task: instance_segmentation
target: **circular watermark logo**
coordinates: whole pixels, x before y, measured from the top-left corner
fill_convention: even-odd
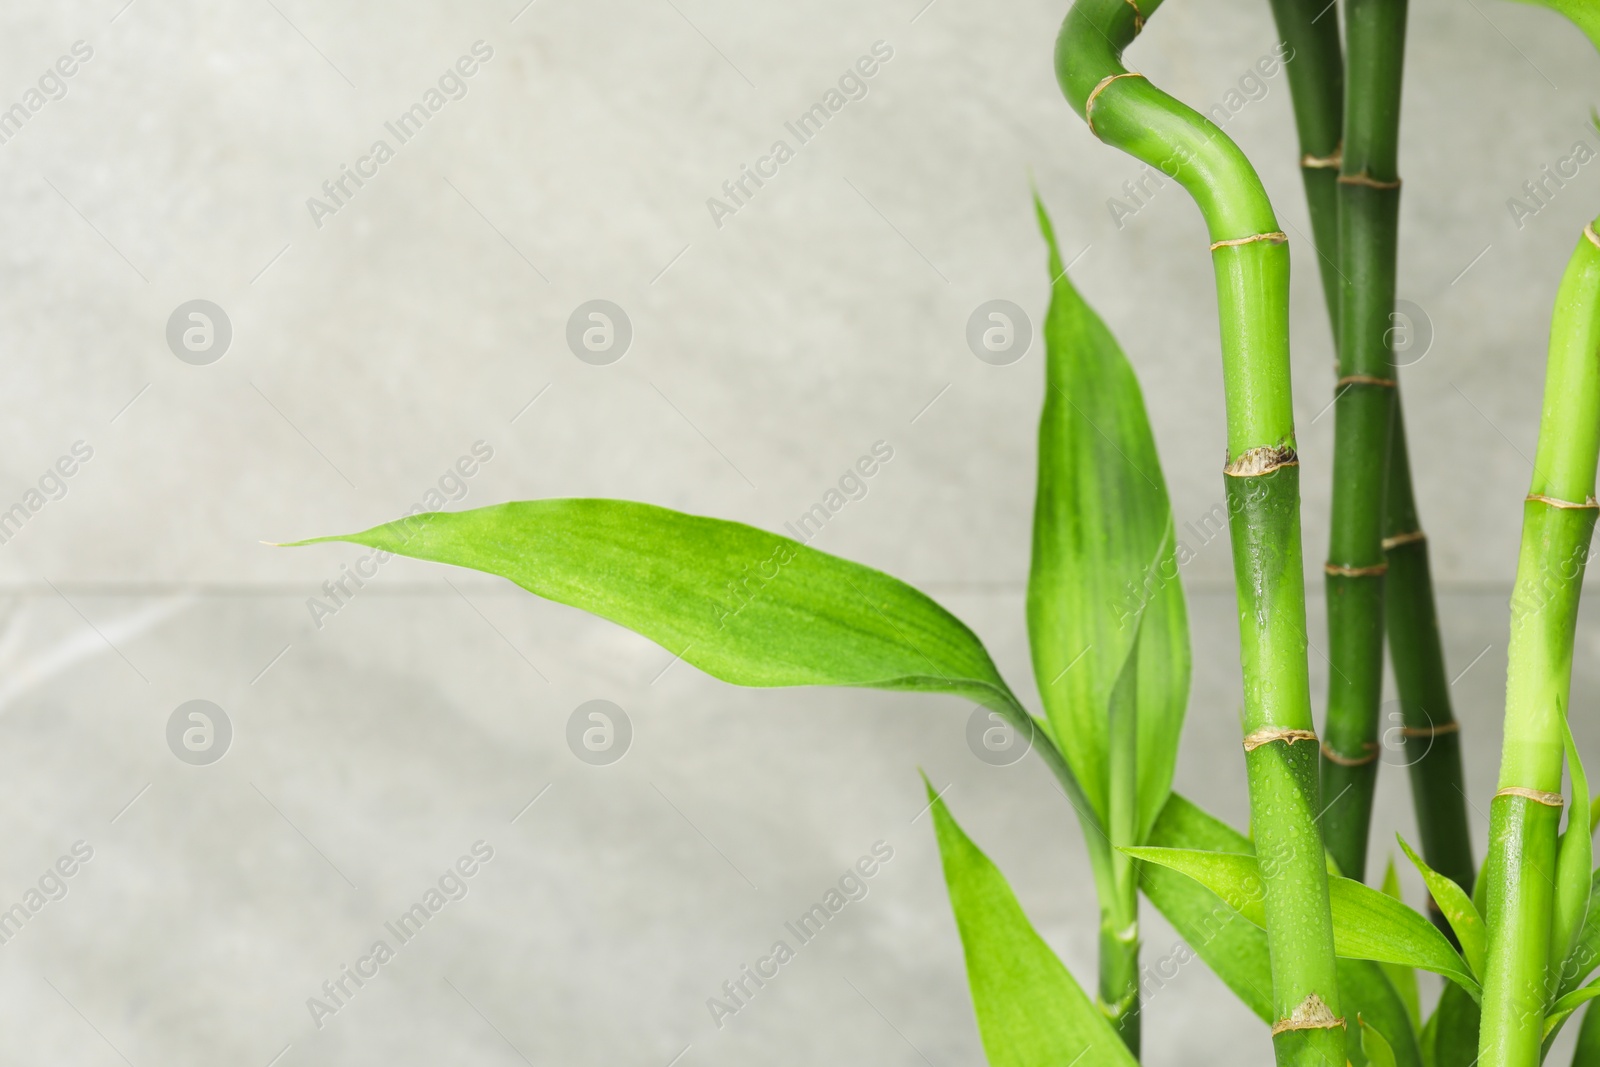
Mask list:
[[[166,325],[166,340],[172,353],[186,363],[199,366],[208,365],[222,358],[230,345],[232,336],[231,322],[225,311],[214,302],[202,299],[194,299],[179,305],[170,315]]]
[[[1425,709],[1415,709],[1415,716],[1423,721],[1418,726],[1407,726],[1400,700],[1388,700],[1381,705],[1379,719],[1379,758],[1385,766],[1408,767],[1417,763],[1431,751],[1437,737],[1443,734],[1455,732],[1459,727],[1453,721],[1442,725],[1432,722]]]
[[[1431,349],[1434,339],[1434,328],[1431,318],[1423,307],[1407,299],[1397,299],[1390,315],[1390,326],[1385,332],[1385,339],[1391,349],[1393,366],[1399,368],[1413,365],[1421,361]]]
[[[578,759],[590,765],[603,766],[615,763],[623,757],[631,745],[632,733],[631,721],[623,709],[611,701],[596,698],[580,705],[570,714],[566,727],[566,738],[569,748]]]
[[[172,713],[167,722],[166,737],[170,749],[179,760],[191,765],[202,766],[211,764],[222,758],[230,746],[233,734],[230,718],[221,707],[209,700],[197,699],[180,704]]]
[[[1029,724],[1026,734],[1022,733],[999,713],[980,705],[974,708],[968,720],[965,733],[968,746],[978,759],[992,766],[1009,766],[1021,760],[1031,748],[1033,740],[1033,727]]]
[[[970,350],[980,360],[993,366],[1006,366],[1021,360],[1031,347],[1033,332],[1031,321],[1021,307],[1010,301],[996,298],[979,305],[970,315],[966,328],[966,339]]]
[[[631,344],[633,333],[630,318],[619,305],[607,300],[596,299],[585,302],[573,311],[566,324],[566,337],[569,348],[577,358],[590,365],[603,366],[617,362],[624,356]]]

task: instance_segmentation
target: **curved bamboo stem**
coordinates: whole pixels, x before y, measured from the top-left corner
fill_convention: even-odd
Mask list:
[[[1239,608],[1245,695],[1243,725],[1257,855],[1267,876],[1264,897],[1278,1023],[1272,1028],[1278,1064],[1343,1063],[1345,1038],[1336,981],[1326,873],[1317,825],[1318,761],[1310,710],[1299,519],[1298,469],[1290,392],[1287,297],[1288,249],[1264,189],[1245,156],[1215,125],[1122,65],[1121,54],[1160,3],[1154,0],[1076,0],[1057,40],[1056,69],[1063,92],[1097,137],[1166,172],[1194,197],[1208,226],[1218,295],[1228,432],[1227,487]]]

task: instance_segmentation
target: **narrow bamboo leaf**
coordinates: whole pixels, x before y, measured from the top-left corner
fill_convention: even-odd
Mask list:
[[[1243,917],[1209,889],[1181,873],[1153,864],[1140,864],[1141,889],[1191,948],[1265,1025],[1274,1022],[1269,951],[1265,931]],[[1368,1019],[1388,1036],[1400,1067],[1424,1067],[1409,1009],[1379,964],[1364,960],[1338,959],[1337,979],[1344,1010]],[[1254,850],[1249,839],[1174,792],[1151,831],[1151,846],[1249,854]],[[1359,1029],[1351,1026],[1347,1030],[1347,1050],[1352,1064],[1361,1063]],[[1145,982],[1166,980],[1161,961],[1154,962]],[[1187,960],[1179,954],[1175,961],[1180,966]]]
[[[1379,965],[1404,1003],[1413,1033],[1419,1033],[1422,1028],[1420,993],[1414,968],[1388,963]],[[1393,858],[1389,856],[1381,891],[1395,900],[1403,900],[1402,892]]]
[[[1389,1043],[1382,1034],[1363,1017],[1358,1017],[1361,1039],[1361,1047],[1370,1067],[1397,1067],[1395,1055]]]
[[[1407,965],[1438,973],[1462,985],[1475,999],[1482,990],[1464,961],[1432,923],[1406,905],[1352,879],[1331,877],[1329,883],[1336,951],[1340,956]],[[1140,860],[1165,866],[1186,874],[1205,885],[1252,922],[1263,926],[1262,883],[1254,856],[1178,849],[1142,847],[1122,850]]]
[[[1600,1013],[1592,1004],[1584,1013],[1584,1018],[1578,1033],[1571,1067],[1600,1067]]]
[[[1112,691],[1130,656],[1137,667],[1137,840],[1143,840],[1169,794],[1190,679],[1190,657],[1185,604],[1179,580],[1170,504],[1138,382],[1130,365],[1105,324],[1079,295],[1065,273],[1050,221],[1036,198],[1040,228],[1048,245],[1053,294],[1043,329],[1046,353],[1046,390],[1039,432],[1039,462],[1027,610],[1035,674],[1048,717],[1064,756],[1104,825],[1109,805],[1107,708]]]
[[[1487,933],[1484,921],[1467,893],[1452,880],[1430,868],[1402,837],[1397,834],[1397,839],[1404,852],[1421,874],[1432,898],[1446,918],[1461,945],[1462,952],[1473,974],[1481,979],[1487,950]]]
[[[1551,8],[1565,16],[1582,30],[1596,47],[1600,50],[1600,5],[1591,0],[1520,0],[1520,2]]]
[[[1557,999],[1547,1010],[1544,1027],[1544,1035],[1546,1039],[1552,1037],[1569,1016],[1585,1003],[1600,996],[1600,981],[1579,988]]]
[[[1437,1007],[1424,1028],[1423,1050],[1427,1067],[1473,1067],[1477,1064],[1480,1008],[1470,995],[1458,985],[1449,982],[1443,987]]]
[[[991,1067],[1038,1067],[1045,1064],[1080,1064],[1084,1067],[1132,1067],[1136,1062],[1111,1026],[1027,919],[1003,875],[964,833],[925,778],[952,907],[963,946],[969,982],[980,1034]]]
[[[1590,881],[1590,903],[1573,946],[1564,959],[1559,974],[1558,996],[1570,992],[1583,983],[1600,963],[1600,898],[1600,869],[1592,873]]]
[[[1567,826],[1559,841],[1556,870],[1556,885],[1552,916],[1549,960],[1554,961],[1566,959],[1582,929],[1589,905],[1593,864],[1591,831],[1587,817],[1590,807],[1590,794],[1585,772],[1567,719],[1563,714],[1562,719],[1566,756],[1573,794],[1568,810]]]

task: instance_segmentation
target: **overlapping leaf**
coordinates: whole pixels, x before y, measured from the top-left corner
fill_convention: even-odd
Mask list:
[[[1138,810],[1136,838],[1142,841],[1169,794],[1191,674],[1186,611],[1178,575],[1170,504],[1137,379],[1112,334],[1067,279],[1049,219],[1038,204],[1039,222],[1049,247],[1052,297],[1045,324],[1046,384],[1039,433],[1039,465],[1027,610],[1035,673],[1048,718],[1065,757],[1103,824],[1108,810],[1108,707],[1114,687],[1131,661],[1136,671]]]

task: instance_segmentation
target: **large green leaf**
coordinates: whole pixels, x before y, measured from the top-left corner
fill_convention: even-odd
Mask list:
[[[1600,3],[1595,0],[1519,0],[1521,2],[1550,8],[1564,15],[1581,29],[1596,47],[1600,50]]]
[[[1026,731],[1032,722],[1004,682],[978,638],[960,621],[920,591],[875,569],[812,549],[794,540],[735,522],[695,516],[639,502],[599,499],[551,499],[501,504],[462,512],[417,514],[359,533],[309,539],[296,545],[343,540],[401,555],[470,568],[505,577],[539,596],[602,616],[655,641],[674,655],[724,681],[747,686],[853,686],[957,695],[1006,714]]]
[[[965,834],[925,779],[951,903],[963,947],[974,1010],[990,1067],[1097,1067],[1132,1067],[1136,1062],[1109,1023],[1050,948],[1035,931],[1000,871]]]
[[[1209,889],[1189,877],[1155,864],[1140,864],[1141,889],[1187,944],[1265,1025],[1273,1022],[1270,961],[1265,931],[1242,916]],[[1401,1067],[1423,1067],[1409,1006],[1379,964],[1364,960],[1337,959],[1337,979],[1344,1013],[1364,1018],[1388,1038],[1391,1049]],[[1160,814],[1149,838],[1151,846],[1249,854],[1254,850],[1249,839],[1174,792]],[[1351,1063],[1359,1067],[1364,1060],[1359,1027],[1347,1026],[1347,1048]],[[1159,959],[1147,966],[1145,985],[1169,979]],[[1181,967],[1185,957],[1175,951],[1172,958]]]
[[[1067,279],[1050,221],[1036,199],[1040,227],[1048,244],[1053,293],[1044,326],[1046,387],[1039,431],[1039,460],[1027,612],[1036,679],[1054,735],[1102,824],[1107,822],[1109,803],[1108,706],[1130,656],[1136,671],[1137,825],[1133,844],[1144,839],[1169,794],[1190,679],[1190,657],[1186,611],[1180,586],[1171,508],[1138,382],[1115,338]]]
[[[1417,967],[1451,978],[1476,997],[1481,989],[1465,962],[1433,924],[1405,904],[1352,879],[1330,876],[1329,891],[1337,955]],[[1164,848],[1142,847],[1123,850],[1141,861],[1168,866],[1202,883],[1256,925],[1264,925],[1263,884],[1253,855]]]

